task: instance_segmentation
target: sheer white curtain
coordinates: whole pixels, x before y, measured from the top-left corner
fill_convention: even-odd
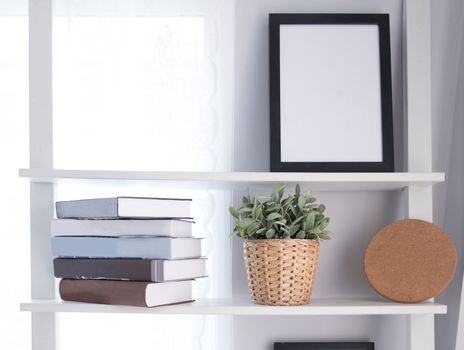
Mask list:
[[[233,2],[208,0],[142,1],[135,0],[117,1],[107,0],[89,1],[56,0],[53,24],[53,102],[54,124],[54,168],[77,169],[227,171],[231,169],[232,134],[233,15]],[[70,350],[86,348],[139,349],[225,349],[229,332],[227,320],[202,316],[80,315],[63,315],[59,319],[61,349]],[[204,251],[208,257],[209,278],[196,281],[194,294],[198,297],[221,297],[230,294],[230,275],[227,206],[230,201],[230,193],[225,191],[136,183],[90,183],[67,183],[57,188],[57,199],[64,199],[124,195],[191,197],[194,201],[193,214],[197,222],[195,233],[205,238]]]
[[[29,229],[28,182],[18,178],[18,167],[27,167],[28,161],[28,32],[27,1],[20,0],[10,1],[6,0],[0,2],[0,157],[1,161],[0,170],[0,210],[3,223],[0,236],[0,245],[2,249],[0,256],[0,315],[0,349],[28,349],[30,345],[29,314],[19,312],[19,303],[30,298],[29,288],[30,284]]]
[[[220,18],[231,2],[209,0],[155,1],[84,1],[56,0],[53,37],[55,168],[175,170],[230,170],[231,132],[230,85],[232,46],[232,19]]]

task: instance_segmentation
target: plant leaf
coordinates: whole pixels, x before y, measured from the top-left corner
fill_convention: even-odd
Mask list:
[[[297,218],[297,219],[292,222],[292,225],[294,225],[298,223],[304,219],[305,217],[305,215],[301,215],[301,216]]]
[[[306,202],[309,203],[313,203],[317,200],[316,198],[311,196],[307,196],[306,198]]]
[[[293,222],[292,224],[289,228],[289,232],[290,236],[293,236],[297,231],[298,233],[299,227],[299,225],[295,225]]]
[[[256,221],[252,223],[247,227],[246,232],[249,236],[252,236],[260,226],[260,223]]]
[[[306,202],[304,197],[303,196],[299,196],[298,199],[298,206],[302,212],[304,209],[304,207]]]
[[[231,215],[233,217],[237,219],[239,218],[239,215],[237,211],[234,207],[230,206],[229,208],[229,212]]]
[[[306,221],[306,227],[309,229],[315,228],[314,227],[316,215],[313,211],[311,211],[306,218],[305,223]]]
[[[273,204],[266,204],[266,211],[269,212],[275,211],[278,207],[275,203],[271,203]]]
[[[335,234],[334,233],[328,230],[323,231],[323,234],[327,235],[331,237]]]
[[[279,202],[280,202],[283,196],[285,188],[285,185],[282,185],[279,189],[278,194]]]
[[[321,231],[325,231],[324,230],[328,225],[330,221],[330,218],[329,217],[325,217],[325,218],[321,220],[318,226],[318,227]]]
[[[271,221],[282,218],[282,215],[279,213],[271,213],[269,216],[268,214],[267,221]]]
[[[243,228],[245,229],[255,221],[254,219],[250,218],[243,218],[239,220],[236,225],[241,228]]]
[[[330,240],[332,235],[330,231],[325,231],[321,233],[320,232],[319,236],[321,239],[326,240]]]
[[[294,195],[290,195],[282,202],[282,206],[287,206],[291,204],[294,198]]]
[[[275,233],[274,229],[269,229],[266,233],[266,237],[267,239],[271,239],[274,238],[275,234]]]
[[[279,203],[282,196],[281,197],[281,193],[283,196],[283,192],[285,188],[285,185],[278,185],[273,191],[271,195],[272,200],[276,203]]]
[[[256,218],[259,219],[262,215],[263,210],[263,206],[261,204],[259,205],[258,206],[256,210]]]
[[[281,226],[286,225],[286,221],[285,219],[281,219],[283,220],[276,221],[273,223]]]

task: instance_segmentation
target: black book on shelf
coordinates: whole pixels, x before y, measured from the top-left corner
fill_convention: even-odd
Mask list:
[[[159,282],[163,282],[198,278],[206,276],[206,258],[170,260],[134,259],[112,259],[90,258],[56,258],[54,261],[54,273],[56,278],[83,279],[102,279],[133,280]]]

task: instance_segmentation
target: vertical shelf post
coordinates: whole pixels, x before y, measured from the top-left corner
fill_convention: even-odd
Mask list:
[[[407,138],[407,154],[408,172],[432,172],[431,90],[431,0],[404,0],[404,23],[403,28],[404,60],[405,116],[407,121],[405,125]],[[410,350],[434,350],[435,346],[434,327],[434,315],[409,315]],[[432,186],[421,186],[413,185],[408,187],[408,217],[430,221],[433,221],[433,209]]]
[[[53,168],[53,153],[52,94],[52,0],[29,0],[29,124],[30,168]],[[31,299],[54,299],[55,293],[51,250],[49,241],[50,229],[49,231],[50,220],[53,216],[53,184],[31,182],[30,186],[31,244]],[[56,322],[54,313],[32,313],[31,317],[32,345],[32,350],[56,350]]]

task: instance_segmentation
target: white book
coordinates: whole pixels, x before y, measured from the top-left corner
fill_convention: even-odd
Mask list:
[[[138,197],[114,197],[112,198],[105,198],[63,201],[56,202],[56,213],[58,218],[95,219],[137,218],[181,218],[186,219],[191,218],[190,208],[191,199],[158,198]]]
[[[87,220],[79,219],[53,219],[51,222],[51,236],[99,236],[103,237],[142,236],[156,236],[179,237],[192,237],[192,221],[173,219],[146,219],[142,220],[120,219],[115,220],[109,219],[100,220],[100,219]]]
[[[171,281],[189,279],[202,277],[206,277],[206,259],[201,259],[161,260],[152,260],[152,280],[158,282]]]

